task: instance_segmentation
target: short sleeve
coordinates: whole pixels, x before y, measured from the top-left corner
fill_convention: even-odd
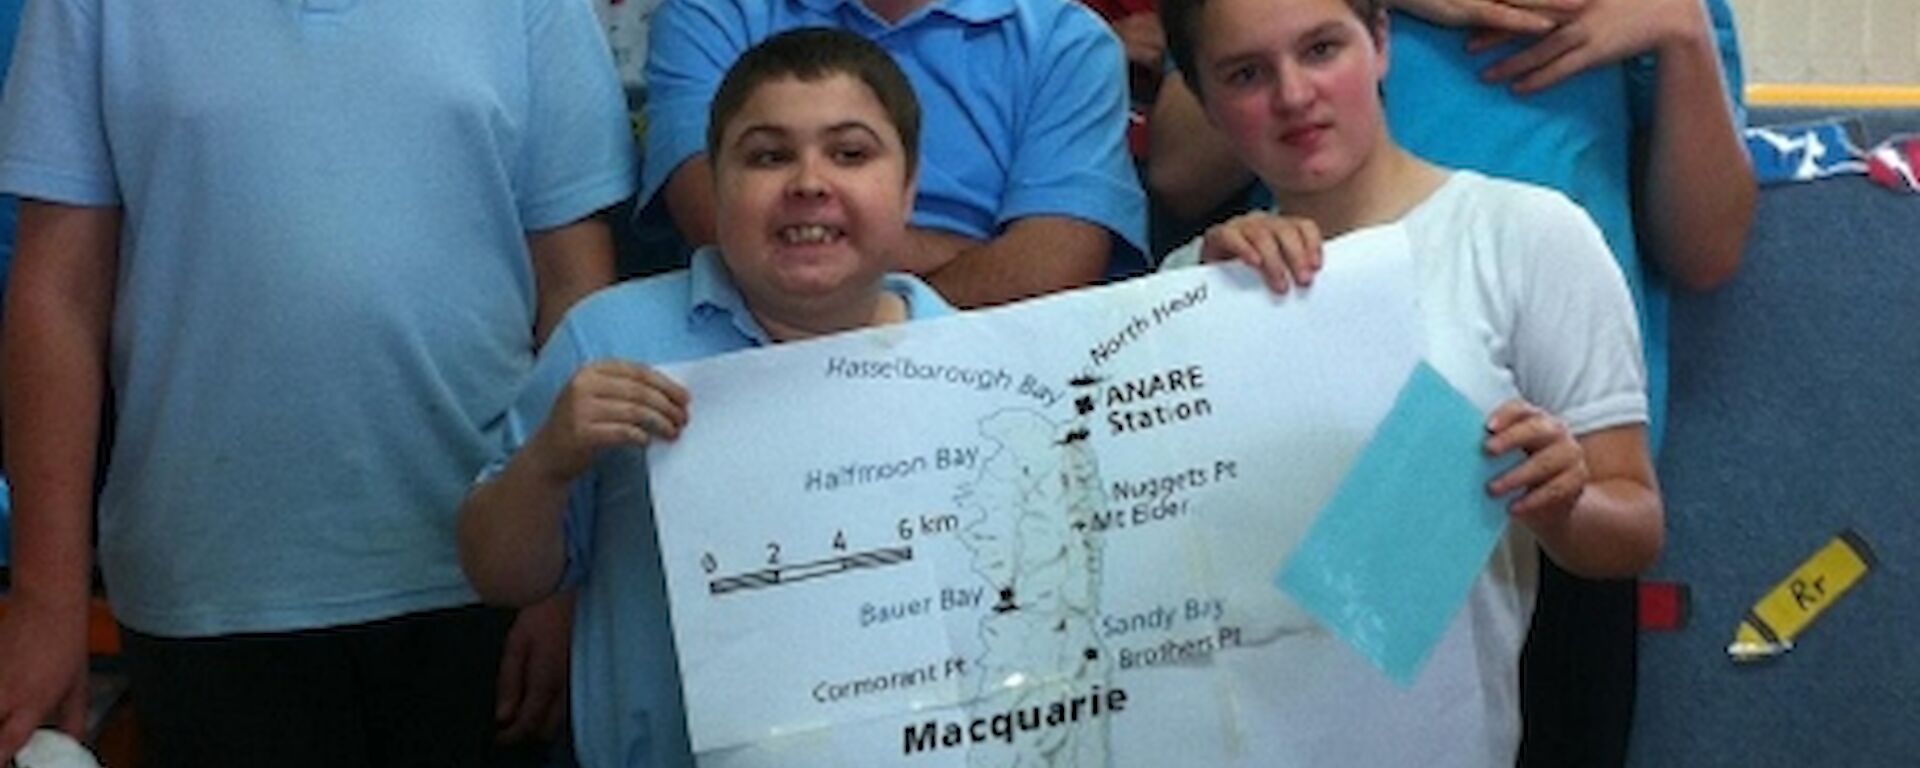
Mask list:
[[[689,0],[666,0],[652,21],[645,75],[649,90],[645,110],[646,121],[644,157],[640,195],[643,203],[651,201],[681,164],[704,151],[710,103],[728,69],[748,46],[743,22],[732,3]]]
[[[525,228],[531,231],[550,229],[572,223],[633,194],[635,162],[623,95],[606,40],[587,0],[555,0],[529,3],[528,48],[531,96],[518,204]]]
[[[556,399],[572,378],[587,362],[571,321],[563,321],[540,352],[532,372],[508,414],[501,452],[482,472],[476,482],[486,482],[499,474],[510,460],[545,423]],[[592,490],[596,480],[594,473],[590,472],[574,482],[563,523],[566,557],[562,588],[578,584],[588,569],[595,512]]]
[[[1083,7],[1066,8],[1050,44],[1034,58],[1038,71],[1033,90],[1027,96],[1027,116],[1016,138],[1012,166],[997,223],[1001,228],[1015,220],[1038,215],[1066,216],[1095,223],[1113,232],[1140,252],[1145,254],[1145,199],[1127,149],[1128,99],[1125,58],[1117,39],[1098,17]]]
[[[40,0],[25,4],[14,59],[6,81],[4,102],[0,104],[0,190],[22,197],[78,206],[118,206],[120,195],[104,124],[101,34],[96,0]]]
[[[1513,300],[1512,355],[1515,383],[1524,398],[1564,419],[1576,435],[1648,420],[1645,366],[1635,312],[1624,278],[1596,225],[1584,211],[1559,193],[1531,189],[1504,218],[1510,225],[1505,270],[1512,270],[1521,277],[1512,283],[1521,294]]]

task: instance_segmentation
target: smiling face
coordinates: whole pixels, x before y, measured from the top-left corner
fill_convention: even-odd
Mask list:
[[[877,297],[881,278],[903,248],[915,190],[901,136],[872,90],[853,76],[836,72],[813,81],[786,76],[759,84],[720,133],[715,170],[718,245],[727,266],[750,306],[782,315],[831,314]]]
[[[1389,150],[1378,87],[1388,68],[1384,26],[1379,19],[1363,20],[1345,0],[1206,0],[1195,23],[1195,77],[1207,115],[1230,139],[1240,156],[1279,196],[1320,193],[1339,187],[1375,155]]]

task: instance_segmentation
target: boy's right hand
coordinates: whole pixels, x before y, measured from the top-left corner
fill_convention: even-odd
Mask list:
[[[652,368],[619,361],[599,361],[581,369],[558,396],[546,422],[527,447],[545,475],[561,484],[570,483],[590,467],[595,456],[602,450],[623,444],[644,445],[653,439],[674,439],[688,420],[689,394],[683,387]]]
[[[1322,264],[1321,234],[1316,224],[1309,219],[1283,216],[1262,212],[1253,212],[1238,216],[1209,228],[1203,236],[1200,257],[1202,264],[1236,260],[1253,267],[1275,293],[1284,294],[1292,283],[1307,287]]]

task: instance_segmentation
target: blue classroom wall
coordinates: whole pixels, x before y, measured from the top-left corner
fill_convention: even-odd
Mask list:
[[[1676,296],[1671,319],[1671,418],[1659,470],[1667,507],[1668,549],[1649,579],[1684,582],[1692,589],[1692,616],[1684,631],[1641,636],[1639,690],[1630,763],[1637,766],[1920,766],[1920,597],[1913,560],[1920,551],[1920,195],[1894,193],[1859,177],[1764,188],[1740,275],[1711,295]],[[1744,612],[1836,533],[1849,527],[1868,539],[1879,559],[1875,570],[1804,632],[1796,649],[1768,663],[1733,665],[1724,650]],[[1861,114],[1870,142],[1898,132],[1920,132],[1920,110]],[[1750,124],[1778,124],[1828,116],[1837,112],[1757,110]]]

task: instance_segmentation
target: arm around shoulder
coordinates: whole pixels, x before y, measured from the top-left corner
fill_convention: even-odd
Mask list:
[[[1712,24],[1702,0],[1586,0],[1586,6],[1577,10],[1550,34],[1488,68],[1482,76],[1499,81],[1513,81],[1516,91],[1528,93],[1547,88],[1580,72],[1650,54],[1655,66],[1651,125],[1644,134],[1644,164],[1634,199],[1638,215],[1636,221],[1653,260],[1682,286],[1705,290],[1729,279],[1737,268],[1757,194],[1750,164],[1734,123]]]
[[[1696,0],[1677,1],[1670,14],[1681,21],[1657,50],[1652,122],[1646,135],[1644,187],[1636,197],[1649,255],[1679,284],[1693,290],[1708,290],[1730,279],[1736,273],[1751,225],[1758,192],[1751,164],[1733,116],[1728,80],[1706,9]]]

